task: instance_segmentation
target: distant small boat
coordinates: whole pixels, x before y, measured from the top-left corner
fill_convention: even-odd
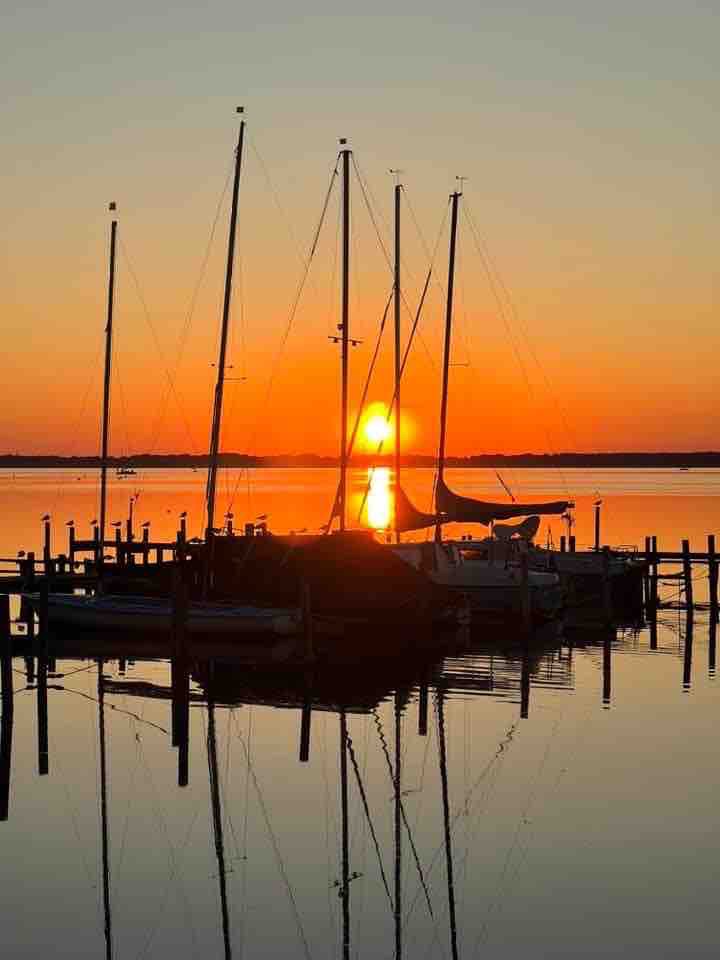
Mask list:
[[[680,465],[679,470],[685,472],[690,470],[690,467],[686,466],[681,466]]]
[[[136,476],[137,472],[136,470],[130,467],[118,467],[116,470],[116,477],[132,476]]]
[[[48,619],[51,624],[96,630],[128,629],[146,632],[169,631],[172,624],[172,607],[169,599],[135,596],[51,594],[48,599]],[[301,629],[301,615],[299,610],[284,608],[266,608],[254,606],[220,603],[200,603],[190,602],[186,623],[188,632],[194,634],[256,635],[265,634],[288,636],[297,634]],[[35,609],[39,607],[40,596],[37,592],[23,595]]]

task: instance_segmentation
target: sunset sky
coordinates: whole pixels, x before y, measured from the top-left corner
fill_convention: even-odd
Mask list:
[[[327,338],[338,322],[337,190],[287,342],[279,349],[341,137],[347,136],[369,187],[385,246],[391,250],[392,168],[399,167],[423,240],[406,206],[404,226],[405,294],[413,310],[457,175],[465,176],[463,208],[473,219],[503,283],[490,285],[468,221],[461,222],[448,449],[452,453],[718,449],[718,216],[720,137],[717,68],[718,9],[711,3],[652,0],[394,3],[182,3],[28,2],[4,9],[0,42],[4,187],[0,231],[0,320],[3,338],[4,400],[0,414],[0,453],[96,453],[98,446],[110,199],[118,202],[120,225],[112,452],[206,450],[229,213],[226,192],[206,270],[200,269],[237,138],[235,104],[247,106],[248,138],[241,190],[239,246],[223,449],[256,453],[335,453],[339,442],[339,353]],[[436,447],[448,227],[440,237],[433,282],[404,384],[407,450],[431,454]],[[352,334],[364,342],[352,352],[352,398],[356,405],[392,279],[357,186],[353,184]],[[388,327],[379,373],[368,398],[375,403],[389,400],[392,338]]]

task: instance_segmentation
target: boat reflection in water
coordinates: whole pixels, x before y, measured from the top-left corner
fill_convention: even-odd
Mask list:
[[[128,775],[113,758],[113,739],[106,727],[113,716],[119,724],[130,697],[142,704],[126,712],[139,719],[155,708],[154,736],[165,734],[178,753],[177,782],[181,788],[206,780],[209,798],[200,814],[212,830],[216,872],[213,878],[219,902],[218,924],[226,959],[240,939],[232,884],[233,856],[225,849],[233,813],[228,796],[231,758],[241,765],[280,863],[282,854],[252,755],[251,735],[230,737],[237,708],[266,708],[255,723],[277,728],[277,720],[296,714],[297,758],[328,778],[325,738],[336,717],[337,756],[329,763],[338,773],[334,818],[338,828],[338,875],[330,882],[339,902],[339,955],[345,960],[355,951],[353,909],[365,910],[360,878],[375,872],[391,913],[396,957],[414,955],[404,938],[410,921],[431,923],[439,955],[458,957],[465,942],[460,909],[468,868],[453,860],[458,828],[473,792],[466,784],[486,775],[479,760],[466,770],[464,796],[458,797],[460,755],[447,727],[454,704],[480,695],[515,705],[488,764],[501,764],[521,719],[530,717],[532,688],[567,694],[575,685],[573,649],[558,624],[550,624],[526,640],[505,632],[482,638],[461,630],[443,654],[428,652],[411,658],[371,660],[348,667],[254,664],[233,658],[225,648],[188,641],[184,648],[171,649],[171,640],[140,643],[135,637],[97,635],[51,637],[42,651],[32,639],[15,637],[16,658],[2,658],[2,725],[0,745],[0,820],[10,816],[14,717],[13,678],[25,668],[28,690],[34,690],[38,731],[38,766],[41,774],[52,770],[48,710],[48,674],[55,703],[72,690],[71,674],[89,669],[98,674],[95,692],[100,796],[103,924],[106,957],[112,958],[119,925],[113,923],[113,901],[120,893],[111,879],[113,859],[123,857],[109,824],[114,812],[110,784],[124,782]],[[637,646],[638,635],[604,631],[578,637],[579,646],[597,661],[603,680],[597,684],[598,702],[609,707],[612,696],[612,650]],[[435,782],[426,786],[422,822],[409,796],[417,791],[417,769],[407,774],[409,750],[416,735],[425,742],[421,784],[427,767]],[[301,863],[281,868],[282,881],[291,897],[305,956],[313,955],[303,925],[305,921],[287,875],[307,868]],[[424,847],[418,832],[432,816],[438,830],[434,855]],[[353,838],[361,827],[368,832],[376,858],[360,854]],[[692,637],[684,645],[683,683],[690,682]],[[191,778],[190,758],[197,758],[201,743],[207,761]],[[311,813],[298,807],[290,823],[300,829]],[[294,763],[290,754],[275,761],[288,779]],[[313,736],[313,717],[322,719],[322,735]],[[224,728],[228,751],[220,751],[218,739]],[[169,704],[169,722],[162,721],[163,700]],[[323,754],[312,765],[312,743]],[[367,717],[363,741],[356,725]]]

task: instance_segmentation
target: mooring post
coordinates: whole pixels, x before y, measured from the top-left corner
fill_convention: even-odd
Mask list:
[[[520,556],[521,588],[521,610],[522,626],[524,634],[527,635],[531,632],[532,618],[532,606],[529,580],[528,559],[527,553],[523,552]]]
[[[142,534],[142,543],[143,549],[142,553],[143,561],[143,565],[147,565],[149,561],[149,526],[144,526]]]
[[[178,747],[178,787],[187,786],[188,781],[189,751],[189,682],[187,637],[188,597],[183,558],[177,558],[173,571],[171,625],[173,654],[171,663],[173,696],[172,707],[172,745]]]
[[[526,635],[523,647],[523,653],[521,665],[521,692],[520,715],[521,719],[527,719],[529,715],[531,676],[530,655],[528,639],[528,635]]]
[[[301,608],[303,639],[303,660],[307,663],[311,663],[315,661],[313,627],[310,584],[303,578],[301,582]]]
[[[693,645],[693,623],[692,608],[688,608],[686,615],[683,666],[683,691],[688,692],[691,687],[692,659]]]
[[[606,625],[612,624],[613,620],[612,585],[610,570],[610,553],[609,549],[606,545],[602,551],[602,586],[603,608]]]
[[[46,517],[43,521],[43,559],[45,576],[50,578],[52,561],[51,556],[51,536],[50,519]]]
[[[312,700],[308,695],[303,703],[301,711],[300,741],[299,750],[299,761],[305,763],[309,761],[310,745],[311,720],[312,710]]]
[[[73,521],[70,521],[68,525],[68,556],[70,568],[70,572],[73,573],[75,568],[75,530]]]
[[[651,598],[652,616],[655,618],[658,605],[658,540],[656,535],[651,536],[651,549],[652,561],[650,573]]]
[[[645,549],[644,553],[645,561],[645,567],[643,576],[644,602],[644,608],[647,614],[650,607],[650,575],[651,553],[651,537],[645,536]]]
[[[686,605],[688,610],[692,611],[693,605],[692,564],[691,566],[689,540],[682,540],[682,554],[684,587],[685,591]]]
[[[594,504],[594,548],[597,553],[600,549],[600,518],[601,502],[597,500]]]
[[[609,708],[611,700],[612,674],[611,675],[612,659],[612,642],[614,631],[606,630],[603,639],[603,690],[602,699],[604,707]]]
[[[576,552],[576,540],[575,535],[569,535],[569,552],[573,553]]]
[[[565,554],[566,550],[566,539],[565,535],[561,535],[560,538],[560,552]]]
[[[429,687],[427,677],[423,674],[419,687],[418,710],[418,735],[423,737],[427,736],[428,730],[428,699]]]
[[[716,668],[716,654],[717,632],[717,620],[712,618],[711,617],[709,625],[709,637],[708,660],[708,668],[710,677],[714,677]]]
[[[12,739],[14,705],[12,667],[12,652],[10,626],[10,607],[8,595],[0,595],[0,679],[2,714],[0,736],[0,822],[7,821],[9,813],[9,804],[11,771]]]
[[[122,536],[122,532],[120,526],[115,526],[115,545],[116,563],[119,568],[123,562]]]
[[[717,622],[718,618],[718,607],[719,603],[718,592],[718,566],[715,543],[715,535],[711,534],[707,537],[708,547],[708,565],[709,587],[709,598],[711,617],[711,621]]]

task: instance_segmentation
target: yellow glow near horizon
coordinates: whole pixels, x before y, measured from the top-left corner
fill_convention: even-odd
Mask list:
[[[383,415],[375,414],[370,417],[365,424],[364,431],[366,439],[373,445],[377,445],[389,438],[391,434],[391,425]]]

